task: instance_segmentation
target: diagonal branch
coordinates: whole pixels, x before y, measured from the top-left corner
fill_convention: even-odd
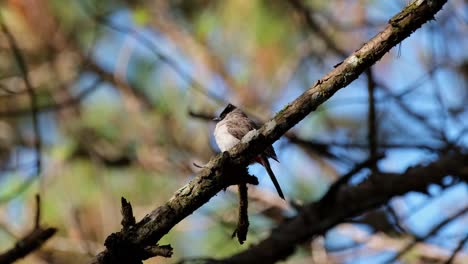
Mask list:
[[[336,42],[330,37],[328,33],[324,31],[317,21],[314,18],[312,12],[306,5],[302,0],[290,0],[288,1],[302,17],[309,28],[314,31],[317,36],[321,38],[328,48],[341,57],[346,57],[347,54],[346,51],[337,46]]]
[[[4,253],[0,254],[0,263],[11,263],[24,257],[33,252],[39,248],[50,238],[56,233],[57,229],[49,227],[51,228],[36,228],[18,241],[13,248]]]
[[[226,182],[233,177],[238,177],[242,170],[251,160],[319,106],[340,89],[348,85],[392,48],[410,35],[423,24],[432,19],[445,3],[445,0],[434,0],[430,1],[417,1],[411,4],[391,19],[385,29],[374,37],[340,64],[333,70],[321,79],[294,101],[287,106],[255,133],[250,133],[251,137],[245,138],[235,147],[231,150],[215,157],[196,176],[192,181],[178,191],[170,200],[147,215],[130,230],[115,233],[108,237],[117,237],[136,248],[154,245],[176,224],[204,204],[226,186]],[[115,258],[117,253],[112,248],[108,248],[97,256],[94,263],[109,263]],[[374,206],[368,202],[361,205]],[[127,252],[130,256],[133,252]]]
[[[269,237],[246,250],[226,259],[211,261],[213,263],[227,263],[231,264],[244,263],[272,263],[285,258],[293,253],[296,246],[309,239],[322,234],[334,226],[362,213],[370,209],[383,205],[396,196],[412,191],[425,191],[432,184],[441,184],[446,175],[453,175],[464,179],[468,179],[468,167],[466,161],[468,154],[454,154],[442,157],[438,160],[424,166],[417,166],[409,168],[401,174],[386,173],[370,178],[358,185],[340,189],[335,195],[334,202],[327,204],[327,210],[323,212],[323,200],[309,204],[303,207],[297,216],[282,224],[273,231]]]
[[[34,220],[34,226],[33,230],[23,237],[16,242],[14,246],[10,249],[0,254],[0,264],[12,263],[20,259],[25,257],[29,254],[40,248],[43,244],[57,232],[57,228],[49,227],[45,228],[40,226],[41,211],[40,196],[36,194],[36,210]]]
[[[449,258],[449,259],[446,260],[445,264],[449,264],[453,263],[457,255],[463,248],[468,241],[468,235],[466,235],[458,244],[458,245],[453,252]]]

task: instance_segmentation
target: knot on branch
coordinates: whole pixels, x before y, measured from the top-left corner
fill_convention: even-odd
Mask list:
[[[245,184],[249,184],[258,185],[259,183],[257,177],[253,176],[248,173],[248,169],[246,167],[232,166],[227,166],[223,174],[226,178],[225,179],[226,188],[227,187],[231,185]]]
[[[106,258],[102,263],[118,263],[141,264],[143,258],[139,257],[141,249],[136,245],[128,241],[125,237],[122,232],[118,232],[112,234],[106,238],[104,245],[105,245],[108,251]]]
[[[119,263],[140,264],[144,260],[156,256],[171,257],[173,252],[172,246],[168,245],[158,246],[160,245],[146,246],[131,242],[132,230],[136,223],[131,204],[122,196],[121,201],[122,209],[121,207],[122,219],[121,223],[123,227],[121,232],[111,234],[106,240],[104,244],[106,247],[108,252],[100,263]]]
[[[163,245],[145,246],[133,243],[128,238],[125,234],[121,232],[117,232],[110,235],[106,240],[104,244],[106,247],[108,252],[105,257],[106,258],[99,263],[120,263],[137,264],[141,264],[143,260],[153,257],[158,256],[167,257],[171,257],[173,253],[173,248],[169,245]]]
[[[250,175],[246,166],[242,166],[234,163],[229,160],[230,156],[229,157],[229,152],[223,152],[222,155],[223,162],[221,162],[224,166],[222,167],[223,169],[221,173],[222,177],[224,178],[225,188],[232,185],[245,184],[250,183],[248,184],[258,185],[259,183],[258,179],[254,176]]]

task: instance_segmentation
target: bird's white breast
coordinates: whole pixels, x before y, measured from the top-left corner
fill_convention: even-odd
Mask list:
[[[218,123],[217,124],[214,133],[215,140],[217,144],[221,151],[226,151],[230,149],[237,144],[240,140],[233,136],[228,132],[228,127],[226,123],[226,120],[223,120]]]

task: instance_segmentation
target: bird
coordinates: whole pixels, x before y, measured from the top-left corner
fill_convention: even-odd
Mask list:
[[[216,116],[213,120],[217,122],[214,131],[214,137],[217,145],[222,152],[227,151],[236,145],[249,131],[257,129],[257,126],[254,121],[249,118],[242,110],[229,103],[217,118]],[[271,145],[266,148],[264,152],[257,156],[252,162],[252,163],[256,162],[262,165],[266,170],[277,191],[279,196],[284,200],[284,196],[280,186],[271,168],[268,158],[271,158],[277,162],[279,162],[274,149]]]

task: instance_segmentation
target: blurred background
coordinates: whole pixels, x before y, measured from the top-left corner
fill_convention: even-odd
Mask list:
[[[102,249],[104,240],[110,233],[120,230],[120,196],[132,202],[137,220],[169,199],[175,191],[190,181],[199,169],[192,164],[204,165],[218,151],[212,135],[214,124],[210,120],[230,102],[240,107],[260,123],[266,121],[384,27],[389,19],[407,5],[408,1],[289,0],[285,1],[238,0],[222,1],[196,0],[187,1],[175,0],[134,1],[126,0],[1,0],[0,5],[2,23],[17,43],[13,45],[4,30],[0,36],[0,251],[6,250],[34,227],[35,193],[41,196],[41,223],[59,230],[41,249],[19,263],[84,263]],[[380,153],[386,154],[376,167],[361,172],[351,181],[357,183],[373,171],[402,172],[408,167],[433,161],[441,154],[454,150],[466,150],[468,145],[468,8],[466,0],[453,0],[448,2],[431,23],[426,24],[389,53],[367,72],[312,113],[274,145],[281,163],[272,164],[287,199],[299,204],[318,200],[336,179],[357,164]],[[286,263],[443,263],[460,247],[453,263],[468,263],[468,253],[466,248],[468,216],[451,217],[468,206],[467,184],[448,177],[444,186],[434,186],[425,193],[410,193],[392,200],[387,206],[373,210],[334,228],[320,238],[304,243]],[[178,260],[196,256],[221,257],[228,256],[267,236],[278,223],[295,214],[294,207],[279,199],[262,166],[252,165],[249,172],[259,177],[260,185],[249,187],[251,225],[247,241],[243,246],[230,237],[238,219],[236,187],[220,194],[176,226],[160,243],[171,243],[175,253],[172,259],[154,258],[144,263],[174,263]],[[395,259],[406,245],[432,231],[443,221],[447,221],[432,236],[417,243]]]

